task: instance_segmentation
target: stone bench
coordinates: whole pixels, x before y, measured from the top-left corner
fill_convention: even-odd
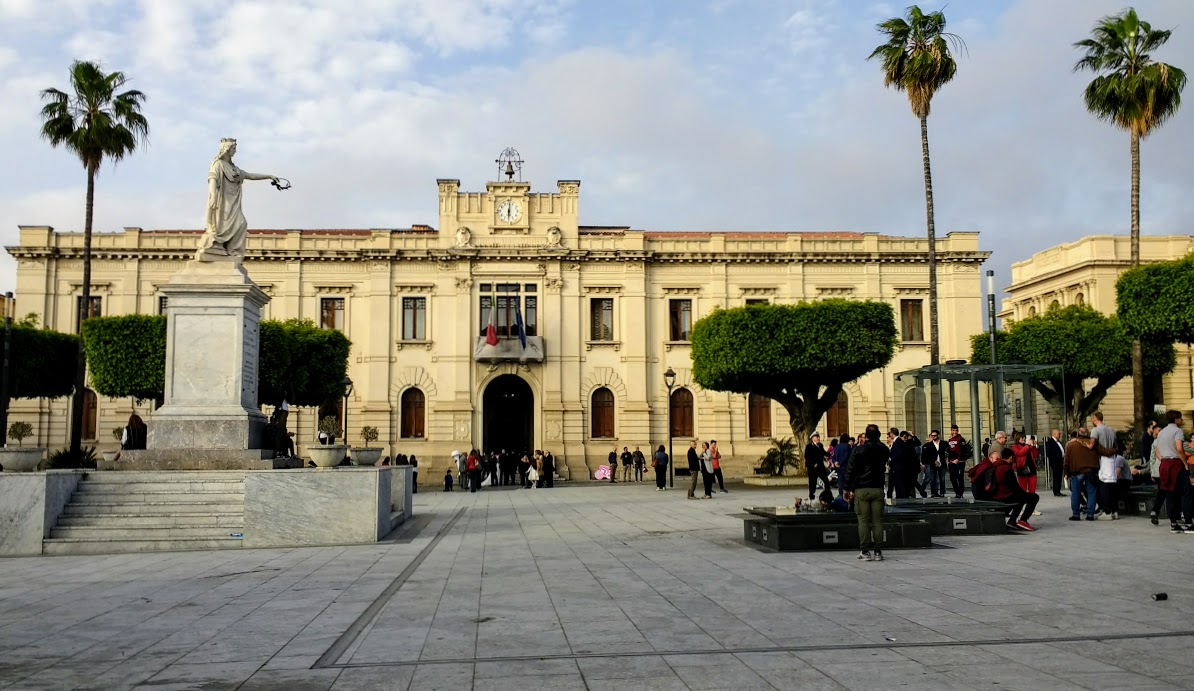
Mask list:
[[[743,509],[750,515],[744,517],[744,538],[748,544],[775,551],[859,550],[857,518],[855,514],[826,512],[800,513],[789,507],[755,507]],[[883,549],[914,548],[931,548],[932,529],[925,513],[908,509],[885,507]]]
[[[1118,503],[1118,514],[1132,516],[1148,516],[1155,501],[1158,489],[1157,485],[1137,485],[1132,487],[1126,496],[1120,496]],[[1165,504],[1163,501],[1157,515],[1161,519],[1168,519]]]
[[[976,500],[969,498],[915,498],[890,500],[895,507],[922,512],[926,514],[934,536],[1008,534],[1006,512],[1009,506],[1001,502]]]

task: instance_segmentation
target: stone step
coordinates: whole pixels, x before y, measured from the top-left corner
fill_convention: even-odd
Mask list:
[[[177,513],[243,513],[243,501],[229,502],[180,501],[162,502],[128,502],[111,500],[103,502],[97,501],[82,503],[71,502],[65,506],[63,514],[69,516],[110,514],[171,515]]]
[[[242,470],[97,470],[88,473],[86,482],[114,482],[118,483],[131,482],[178,482],[191,481],[220,482],[243,482],[248,471]]]
[[[82,487],[72,496],[72,503],[81,504],[95,504],[122,503],[126,504],[143,503],[228,503],[244,502],[244,492],[204,491],[138,492],[133,490],[99,491],[92,491],[88,488]]]
[[[86,480],[80,483],[77,491],[94,492],[116,492],[127,491],[143,493],[145,492],[216,491],[244,492],[244,480],[222,480],[184,479],[177,481],[140,480],[133,480],[126,482],[93,482]]]
[[[174,513],[155,515],[147,515],[131,512],[122,514],[99,514],[65,515],[60,517],[57,523],[59,527],[93,526],[100,527],[135,527],[160,525],[167,520],[177,527],[202,527],[207,526],[238,527],[243,526],[244,516],[243,512],[216,513]]]
[[[148,539],[90,538],[50,538],[43,541],[43,555],[54,555],[108,554],[141,552],[237,549],[243,547],[243,540],[228,537],[219,539],[206,537],[180,537],[176,538]]]
[[[231,537],[231,533],[243,533],[243,525],[223,527],[216,526],[183,527],[160,521],[157,525],[139,526],[60,526],[52,529],[50,538],[105,539],[139,540],[148,539],[198,538],[222,539]]]

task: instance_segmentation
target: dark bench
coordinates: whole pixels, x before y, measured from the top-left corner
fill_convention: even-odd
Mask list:
[[[934,536],[1008,534],[1006,513],[1009,506],[1001,502],[976,500],[971,498],[949,498],[918,498],[890,500],[896,507],[918,511],[926,514]]]
[[[744,538],[750,545],[775,551],[798,551],[859,549],[857,518],[855,514],[826,512],[800,513],[789,507],[755,507],[744,509],[749,515],[744,518]],[[931,547],[932,528],[925,513],[908,509],[885,507],[883,549]]]
[[[1126,496],[1120,496],[1118,503],[1118,512],[1122,515],[1147,517],[1151,511],[1159,488],[1155,485],[1137,485],[1132,487]],[[1168,518],[1164,501],[1158,512],[1158,518],[1163,519]]]

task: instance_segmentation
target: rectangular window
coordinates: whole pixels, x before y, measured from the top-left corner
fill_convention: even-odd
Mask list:
[[[486,295],[480,298],[480,307],[479,311],[480,317],[480,335],[483,336],[487,335],[487,329],[492,308],[492,300],[490,296]]]
[[[328,329],[343,330],[345,325],[344,321],[345,315],[345,298],[321,298],[320,305],[321,321],[320,326],[324,329]]]
[[[90,296],[89,301],[89,306],[83,319],[102,316],[102,297],[96,296]],[[76,331],[80,323],[79,315],[83,307],[82,295],[76,298]]]
[[[158,302],[157,307],[159,315],[166,315],[168,307],[168,297],[164,296],[158,296]]]
[[[902,340],[906,342],[924,342],[923,319],[923,300],[917,299],[900,300],[901,330]]]
[[[426,340],[426,297],[403,297],[402,302],[403,313],[402,334],[402,340]]]
[[[523,313],[524,325],[524,331],[527,336],[537,336],[537,297],[527,295],[524,299],[524,309]]]
[[[754,438],[766,438],[771,436],[771,400],[751,393],[748,397],[748,436]]]
[[[690,341],[692,322],[692,299],[674,299],[669,301],[670,341]]]
[[[769,300],[765,298],[751,298],[745,300],[745,305],[749,306],[752,305],[765,305],[769,304]]]
[[[614,341],[613,320],[613,306],[614,300],[610,298],[595,298],[590,300],[591,324],[591,341]]]

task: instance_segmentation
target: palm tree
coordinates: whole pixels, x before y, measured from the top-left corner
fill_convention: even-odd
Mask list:
[[[964,45],[959,37],[945,31],[946,19],[941,11],[925,14],[917,5],[907,8],[906,17],[894,17],[879,24],[876,29],[888,40],[874,49],[868,59],[881,59],[885,86],[906,92],[913,113],[920,121],[923,172],[926,201],[929,275],[930,364],[935,365],[940,361],[939,341],[935,222],[927,123],[933,95],[956,75],[956,63],[949,48]]]
[[[1084,99],[1088,112],[1130,133],[1131,176],[1130,203],[1131,212],[1130,253],[1132,267],[1139,265],[1140,220],[1139,203],[1140,141],[1174,115],[1180,107],[1180,94],[1186,82],[1186,74],[1176,67],[1153,60],[1150,54],[1168,41],[1171,35],[1170,30],[1154,30],[1149,23],[1140,20],[1133,7],[1122,13],[1101,18],[1088,38],[1073,44],[1085,55],[1074,65],[1074,71],[1089,70],[1097,75],[1085,88]],[[1143,433],[1144,413],[1143,356],[1141,342],[1137,339],[1133,345],[1132,365],[1133,385],[1133,410],[1137,434]]]
[[[70,68],[71,94],[51,87],[40,94],[43,99],[41,136],[55,147],[60,145],[80,159],[87,173],[82,289],[82,295],[78,308],[78,328],[87,316],[90,306],[91,255],[95,181],[104,159],[118,161],[136,150],[148,136],[148,124],[140,109],[145,97],[139,90],[119,91],[129,81],[122,72],[105,73],[100,65],[94,62],[75,61]],[[71,417],[71,454],[79,454],[81,446],[86,361],[83,343],[80,338]]]

